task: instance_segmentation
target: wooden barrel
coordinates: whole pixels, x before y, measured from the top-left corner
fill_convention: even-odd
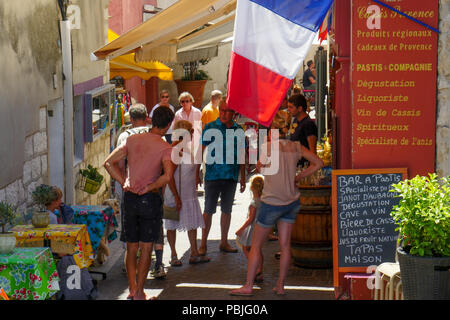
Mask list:
[[[301,208],[297,216],[296,222],[293,228],[291,236],[291,242],[300,243],[331,243],[332,239],[331,220],[331,209],[329,210],[323,208],[314,210],[309,209],[307,210]]]
[[[300,199],[301,207],[292,231],[291,240],[291,250],[295,265],[302,267],[319,268],[332,268],[332,219],[330,202],[331,194],[331,186],[308,186],[306,187],[300,187]]]
[[[293,259],[294,265],[299,267],[321,269],[327,269],[332,268],[332,248],[331,244],[329,245],[317,243],[304,244],[298,243],[291,243],[291,252]]]

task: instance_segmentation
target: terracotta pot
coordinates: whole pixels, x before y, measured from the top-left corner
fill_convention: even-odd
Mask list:
[[[46,211],[34,211],[32,217],[32,225],[36,228],[46,228],[50,223],[50,217],[48,212]]]
[[[7,254],[11,253],[14,249],[16,245],[16,238],[14,233],[12,232],[9,232],[5,233],[0,233],[0,254]]]
[[[205,85],[207,81],[208,80],[185,80],[177,79],[179,80],[175,80],[177,87],[178,92],[178,96],[183,92],[187,91],[188,92],[193,96],[195,102],[193,104],[195,107],[201,110],[202,108],[202,104]]]

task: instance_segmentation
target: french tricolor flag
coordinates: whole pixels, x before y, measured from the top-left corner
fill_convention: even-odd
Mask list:
[[[235,23],[227,91],[227,103],[230,108],[251,119],[265,126],[269,126],[272,120],[295,77],[331,5],[334,0],[237,0]]]

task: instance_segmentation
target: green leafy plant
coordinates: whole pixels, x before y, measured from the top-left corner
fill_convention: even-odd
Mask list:
[[[419,175],[409,180],[405,180],[393,185],[391,192],[397,192],[396,196],[401,198],[399,204],[393,207],[391,215],[398,226],[396,229],[400,234],[399,241],[403,241],[404,250],[412,255],[423,256],[432,256],[437,257],[450,256],[450,177],[445,177],[439,180],[436,174],[432,173],[428,177]]]
[[[6,233],[6,226],[7,224],[14,225],[16,217],[16,213],[17,214],[12,205],[11,205],[5,201],[1,201],[0,204],[0,219],[1,233]]]
[[[103,175],[100,174],[97,169],[93,167],[90,165],[89,164],[87,169],[80,169],[80,174],[86,178],[88,178],[97,182],[100,183],[103,181]]]
[[[204,65],[208,63],[210,59],[201,59],[203,60],[198,60],[186,63],[183,64],[184,72],[184,76],[180,79],[185,80],[209,80],[211,79],[207,73],[206,71],[198,69],[199,65]]]
[[[38,206],[39,210],[42,211],[46,211],[46,208],[48,204],[49,204],[56,199],[57,199],[57,195],[55,191],[51,186],[43,184],[40,184],[32,193],[32,195],[33,203]]]

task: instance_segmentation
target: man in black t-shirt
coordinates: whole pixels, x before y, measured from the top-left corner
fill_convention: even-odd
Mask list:
[[[315,75],[316,74],[315,69],[315,65],[313,61],[311,60],[310,59],[307,63],[308,69],[304,72],[303,77],[303,88],[306,90],[311,89],[315,89],[316,78]]]
[[[288,110],[291,115],[294,119],[291,125],[289,134],[292,141],[299,141],[303,146],[307,148],[315,154],[316,154],[316,147],[317,143],[318,131],[317,127],[315,123],[309,116],[306,112],[307,108],[307,102],[305,98],[302,94],[298,94],[291,96],[288,100]],[[299,161],[299,165],[304,165],[307,161],[303,158]]]

